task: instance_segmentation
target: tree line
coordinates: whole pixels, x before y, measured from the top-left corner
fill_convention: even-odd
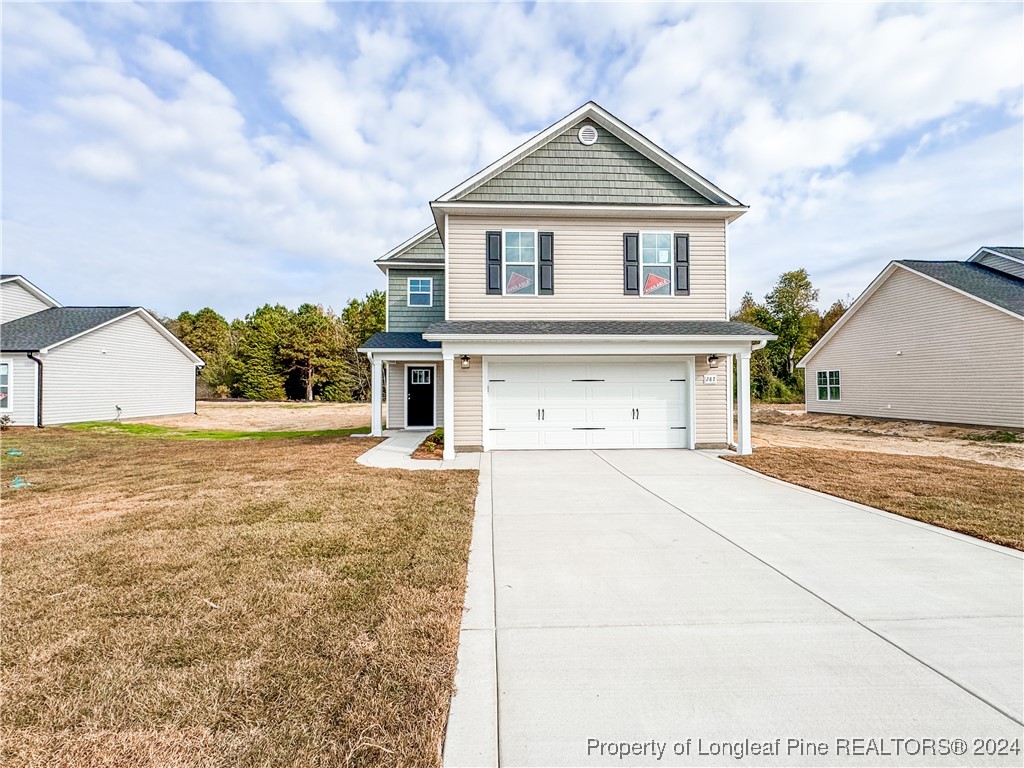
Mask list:
[[[234,397],[255,400],[318,400],[338,402],[359,401],[369,399],[370,371],[368,361],[356,351],[372,334],[385,329],[385,293],[374,290],[362,299],[352,299],[339,314],[320,305],[304,304],[294,311],[280,305],[264,305],[242,319],[229,321],[208,306],[194,313],[186,311],[173,318],[164,318],[165,326],[206,362],[198,375],[199,397]]]
[[[199,374],[198,388],[200,397],[234,397],[255,400],[318,400],[340,402],[369,400],[371,371],[367,359],[356,351],[374,332],[385,330],[385,293],[375,290],[361,299],[352,299],[339,314],[320,305],[304,304],[294,311],[280,305],[264,305],[242,319],[228,321],[210,307],[163,320],[166,326],[207,363]],[[751,323],[779,337],[751,355],[752,396],[757,400],[777,402],[803,402],[803,371],[795,365],[844,313],[850,304],[839,299],[822,312],[817,309],[819,291],[813,287],[805,268],[783,273],[760,303],[748,291],[731,319]]]
[[[739,310],[731,316],[732,320],[750,323],[777,335],[777,339],[751,354],[751,377],[752,397],[758,400],[773,402],[804,402],[804,370],[796,368],[797,363],[835,323],[849,307],[850,301],[837,300],[822,313],[817,308],[819,290],[813,287],[806,269],[784,272],[762,302],[756,301],[750,292],[744,293]]]

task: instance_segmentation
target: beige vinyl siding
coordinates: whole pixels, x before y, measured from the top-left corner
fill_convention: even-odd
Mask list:
[[[449,320],[657,320],[719,320],[727,318],[725,221],[691,220],[647,221],[624,218],[500,218],[450,215],[448,223],[449,241]],[[554,295],[533,297],[486,295],[485,232],[504,229],[550,231],[554,233]],[[660,297],[623,295],[623,233],[642,231],[685,233],[690,235],[690,295]]]
[[[51,305],[41,300],[27,290],[20,284],[14,281],[0,283],[0,323],[5,323],[50,308]]]
[[[36,426],[36,413],[38,372],[37,365],[23,353],[2,353],[0,358],[3,362],[11,364],[9,399],[5,403],[8,407],[0,408],[0,415],[9,415],[14,426]]]
[[[807,411],[826,413],[1024,428],[1024,320],[1016,318],[914,273],[898,268],[805,365]],[[841,401],[818,401],[816,385],[817,371],[840,370]]]
[[[979,264],[1019,278],[1024,279],[1024,264],[1005,257],[989,253],[985,253],[972,263]]]
[[[176,347],[139,315],[130,315],[52,349],[45,357],[43,421],[45,425],[98,420],[112,420],[118,416],[115,406],[121,406],[121,419],[188,413],[195,411],[195,365]]]
[[[721,355],[718,367],[713,369],[709,368],[706,355],[700,355],[695,357],[695,411],[696,423],[695,444],[699,447],[722,447],[728,444],[728,420],[729,394],[727,386],[727,356]],[[703,384],[704,374],[716,374],[717,380],[715,384]]]
[[[455,358],[454,379],[454,417],[455,439],[454,444],[458,447],[482,447],[483,382],[482,359],[478,357],[471,357],[469,369],[463,369],[459,358]]]
[[[444,405],[443,400],[443,387],[444,379],[442,361],[431,362],[387,363],[387,394],[386,413],[387,429],[404,429],[406,425],[406,418],[405,414],[407,373],[406,368],[410,366],[433,366],[435,370],[434,384],[435,388],[435,426],[440,428],[443,424]]]

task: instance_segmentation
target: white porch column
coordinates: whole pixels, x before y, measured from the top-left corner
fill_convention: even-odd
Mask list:
[[[752,453],[751,430],[750,369],[750,351],[740,352],[737,359],[738,432],[737,437],[737,453],[742,454],[748,454]]]
[[[377,437],[382,436],[382,384],[383,378],[382,374],[383,364],[382,360],[371,357],[370,361],[371,365],[371,399],[372,405],[371,428],[371,435]]]
[[[455,456],[454,442],[455,438],[454,429],[454,356],[449,353],[443,353],[443,410],[444,438],[443,460],[453,460]]]

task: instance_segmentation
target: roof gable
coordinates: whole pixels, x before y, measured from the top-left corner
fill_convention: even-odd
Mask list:
[[[637,205],[714,205],[713,201],[613,134],[586,118],[573,123],[543,145],[459,198],[468,202],[563,203],[628,204]],[[597,131],[597,141],[591,145],[584,145],[577,136],[582,126],[591,126]]]
[[[942,283],[968,296],[1024,318],[1024,280],[974,263],[951,261],[900,260],[896,263],[917,273]]]
[[[444,248],[435,225],[431,225],[374,261],[383,269],[393,264],[402,264],[407,263],[444,265]]]
[[[904,270],[987,305],[998,311],[1024,319],[1024,280],[1017,279],[969,262],[947,261],[943,262],[908,260],[890,262],[887,266],[868,286],[839,319],[797,364],[797,368],[805,368],[807,363],[825,346],[874,294],[896,270]]]
[[[140,307],[119,307],[57,307],[44,310],[0,325],[0,350],[12,352],[27,352],[46,351],[78,337],[96,330],[124,317],[137,314],[198,366],[204,362],[147,311]]]
[[[642,188],[628,190],[615,199],[610,183],[604,200],[568,199],[572,203],[687,205],[699,204],[743,207],[740,202],[683,164],[635,130],[593,102],[589,102],[508,154],[440,197],[434,203],[463,201],[474,202],[472,195],[487,185],[489,190],[479,192],[483,195],[518,195],[530,197],[507,202],[559,202],[562,198],[552,199],[551,194],[571,196],[579,191],[570,184],[572,173],[583,172],[600,178],[603,172],[612,175],[622,172],[626,178],[605,180],[611,182],[631,182],[634,175],[656,180],[656,196],[645,198]],[[504,173],[557,139],[555,146],[547,149],[547,160],[569,161],[575,158],[600,158],[593,162],[569,164],[569,170],[551,170],[549,166],[542,177],[537,173],[542,164],[528,162],[506,178]],[[587,122],[598,128],[599,142],[589,146],[578,143],[573,129]],[[675,192],[668,201],[659,195],[666,192]],[[495,185],[488,184],[500,175],[504,180]],[[641,202],[623,199],[636,194]],[[680,184],[670,182],[661,171]],[[639,158],[650,161],[650,165],[641,162]],[[542,180],[547,186],[534,183]]]
[[[21,275],[13,274],[0,275],[0,283],[4,284],[9,283],[13,283],[18,285],[24,290],[35,297],[40,301],[51,307],[59,307],[62,305],[40,289]]]

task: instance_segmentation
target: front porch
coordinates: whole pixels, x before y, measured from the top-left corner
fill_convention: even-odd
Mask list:
[[[750,357],[771,335],[741,323],[587,323],[516,323],[511,334],[504,324],[444,323],[430,327],[416,348],[394,346],[389,334],[380,334],[364,349],[372,362],[373,435],[384,434],[384,380],[387,373],[387,423],[390,428],[445,428],[444,460],[451,461],[460,453],[502,449],[731,448],[742,454],[751,452],[750,423]]]

